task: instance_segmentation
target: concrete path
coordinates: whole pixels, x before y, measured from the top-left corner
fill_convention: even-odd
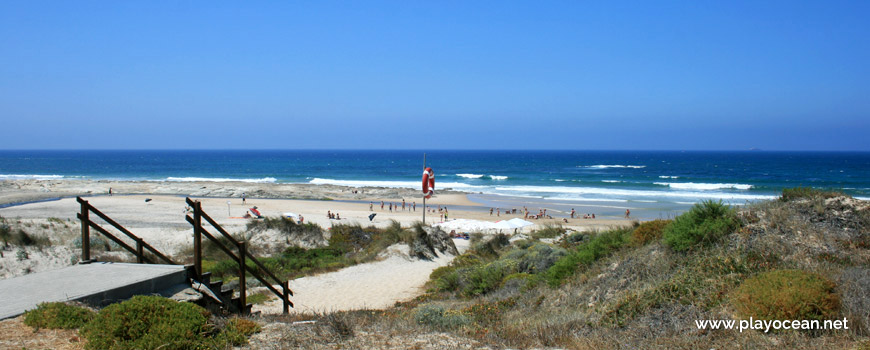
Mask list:
[[[151,294],[188,281],[185,267],[178,265],[160,265],[117,263],[96,263],[72,266],[61,269],[36,273],[4,280],[0,280],[0,320],[17,316],[28,310],[36,308],[37,304],[44,302],[65,301],[81,301],[96,305],[106,305],[112,302],[129,298],[138,294]]]

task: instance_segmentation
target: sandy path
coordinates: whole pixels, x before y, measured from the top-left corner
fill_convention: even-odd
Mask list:
[[[409,300],[420,294],[424,285],[429,279],[430,273],[436,268],[449,264],[454,256],[446,255],[432,261],[414,260],[407,258],[407,246],[393,246],[390,258],[381,261],[353,266],[334,272],[305,277],[290,281],[290,288],[295,292],[291,299],[295,306],[290,312],[299,313],[311,313],[366,309],[381,309],[393,306],[395,302]],[[263,304],[254,306],[254,311],[260,311],[264,313],[282,313],[282,303],[276,300]]]

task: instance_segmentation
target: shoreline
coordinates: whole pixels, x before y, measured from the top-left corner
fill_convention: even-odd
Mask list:
[[[0,181],[0,209],[79,196],[110,197],[109,190],[115,195],[176,196],[207,199],[212,198],[240,199],[243,193],[250,199],[279,200],[309,200],[360,203],[371,202],[377,206],[383,201],[400,203],[403,198],[409,206],[414,202],[421,206],[422,200],[420,191],[408,188],[392,187],[359,187],[325,184],[289,183],[257,183],[238,181],[177,181],[64,179],[17,179]],[[570,217],[570,210],[576,208],[577,218],[587,213],[593,213],[602,219],[622,220],[625,209],[630,209],[633,214],[632,218],[645,220],[673,216],[687,209],[692,205],[669,205],[665,203],[647,203],[643,201],[571,201],[458,191],[448,189],[438,191],[427,203],[434,207],[449,206],[468,211],[487,211],[491,209],[520,209],[527,206],[532,214],[545,207],[555,219]]]

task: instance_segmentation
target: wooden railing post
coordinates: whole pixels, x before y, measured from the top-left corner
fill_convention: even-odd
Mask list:
[[[196,201],[194,204],[194,252],[194,268],[197,279],[200,279],[202,275],[202,232],[201,234],[202,226],[202,211],[200,202]]]
[[[240,300],[240,309],[242,314],[246,313],[246,281],[245,277],[246,273],[246,244],[243,240],[238,242],[239,254],[239,267],[240,271],[239,276]]]
[[[83,200],[79,197],[78,199],[81,204],[81,220],[82,242],[81,240],[82,248],[82,262],[88,262],[90,259],[90,244],[89,235],[90,231],[89,218],[89,205],[87,201]]]
[[[288,315],[289,311],[289,306],[288,302],[289,298],[289,281],[285,281],[282,285],[283,289],[283,313]]]
[[[143,240],[139,237],[136,241],[137,259],[137,263],[142,264],[144,263],[144,259]]]

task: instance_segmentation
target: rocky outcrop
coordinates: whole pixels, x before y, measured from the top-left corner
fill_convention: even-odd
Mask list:
[[[414,229],[418,235],[410,245],[410,256],[425,260],[432,260],[443,254],[458,255],[458,251],[449,235],[438,227],[418,226]]]

